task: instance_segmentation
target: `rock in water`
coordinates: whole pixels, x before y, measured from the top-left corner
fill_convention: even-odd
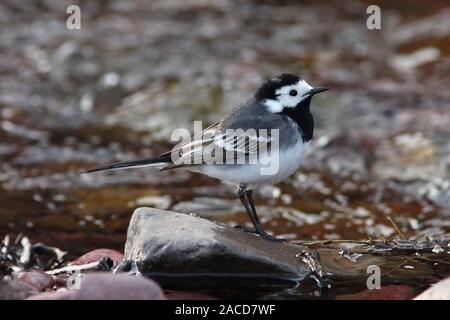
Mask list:
[[[150,276],[191,276],[231,278],[259,279],[268,282],[280,280],[300,281],[309,273],[308,267],[295,256],[303,248],[292,244],[271,242],[263,239],[256,235],[247,233],[227,226],[217,224],[199,217],[151,208],[138,208],[134,213],[130,221],[125,248],[125,259],[135,261],[140,272]]]

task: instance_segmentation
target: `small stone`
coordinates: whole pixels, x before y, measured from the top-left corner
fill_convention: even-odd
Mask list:
[[[26,272],[21,272],[17,278],[16,281],[20,283],[30,286],[33,290],[37,291],[41,291],[47,288],[52,286],[54,282],[52,277],[43,271],[39,270],[34,270]]]
[[[450,278],[446,278],[433,285],[428,289],[423,292],[416,297],[415,296],[414,300],[450,300]]]
[[[22,283],[15,281],[0,281],[0,300],[11,300],[24,299],[36,292],[30,285],[23,283]]]
[[[71,300],[72,298],[71,291],[66,289],[61,290],[47,292],[43,292],[39,294],[31,296],[26,300]]]
[[[82,276],[79,289],[65,290],[42,293],[28,298],[31,300],[164,300],[165,297],[159,285],[149,279],[141,277],[137,277],[121,274],[116,275],[101,273],[94,273]]]

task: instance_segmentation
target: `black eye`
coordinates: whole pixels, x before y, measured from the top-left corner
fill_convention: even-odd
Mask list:
[[[292,96],[296,96],[297,95],[297,91],[295,90],[290,90],[289,95]]]

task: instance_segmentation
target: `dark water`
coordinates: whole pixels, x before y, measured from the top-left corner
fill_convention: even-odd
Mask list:
[[[65,8],[75,1],[5,1],[0,6],[0,235],[24,233],[32,239],[63,248],[72,258],[100,246],[122,250],[128,221],[135,207],[152,206],[184,212],[193,212],[230,225],[249,223],[231,187],[205,177],[184,172],[157,172],[143,169],[106,174],[78,175],[80,170],[101,164],[156,155],[166,151],[172,130],[181,127],[193,129],[192,120],[205,119],[204,127],[250,96],[263,79],[281,72],[299,73],[312,84],[332,87],[330,91],[314,101],[313,110],[316,120],[315,141],[300,171],[283,184],[259,189],[256,200],[265,228],[287,239],[375,239],[392,236],[396,232],[386,217],[391,217],[406,236],[440,238],[450,232],[450,91],[450,10],[447,1],[431,0],[424,6],[422,1],[379,1],[382,11],[382,30],[369,31],[365,25],[367,1],[248,1],[244,3],[237,1],[76,1],[82,10],[82,29],[77,31],[65,29]],[[281,292],[272,287],[249,291],[249,297],[267,297]],[[358,291],[354,284],[343,284],[335,288],[334,294]],[[449,268],[440,268],[429,283],[450,273]],[[290,288],[282,297],[299,297],[298,290]],[[409,284],[418,290],[420,285]]]

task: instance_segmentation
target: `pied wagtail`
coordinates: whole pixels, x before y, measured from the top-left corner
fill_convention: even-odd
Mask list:
[[[252,197],[252,189],[259,185],[276,183],[285,179],[294,173],[301,163],[313,137],[314,121],[310,108],[311,99],[316,94],[327,90],[328,88],[310,86],[304,79],[292,74],[281,74],[267,81],[258,89],[253,98],[243,105],[235,109],[215,124],[207,128],[199,135],[177,146],[171,151],[154,158],[113,164],[89,170],[84,173],[108,170],[143,167],[156,167],[162,170],[181,168],[200,173],[238,186],[238,197],[242,202],[254,226],[256,233],[268,240],[277,241],[281,240],[266,233],[260,224]],[[250,136],[242,143],[234,136],[230,136],[229,131],[239,129],[246,130],[251,129],[269,134],[264,135],[256,133],[256,136]],[[268,153],[271,160],[278,159],[278,168],[273,172],[264,174],[262,168],[262,162],[267,160]],[[226,155],[233,154],[234,162],[212,162],[211,159],[222,150]],[[252,162],[248,161],[248,157],[259,152],[262,154]],[[236,162],[236,155],[243,156],[247,162]],[[270,134],[274,130],[278,131],[276,149],[274,141],[275,136]],[[261,141],[265,143],[265,153],[261,151],[263,145]],[[201,160],[192,163],[192,158]],[[203,152],[209,149],[209,153]],[[222,154],[219,158],[224,159]]]

